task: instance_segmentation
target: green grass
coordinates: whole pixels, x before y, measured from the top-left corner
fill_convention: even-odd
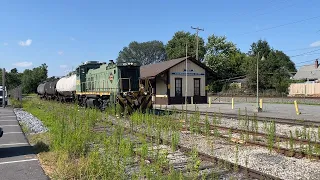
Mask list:
[[[142,134],[138,134],[134,131],[130,132],[136,137],[136,141],[128,137],[129,131],[124,129],[120,118],[117,125],[112,123],[109,117],[113,116],[115,113],[114,109],[108,109],[105,113],[95,109],[84,109],[72,104],[63,104],[56,102],[43,101],[36,98],[31,98],[23,101],[23,109],[29,112],[41,120],[49,130],[48,132],[39,134],[30,134],[26,127],[22,126],[30,142],[34,147],[40,159],[42,166],[51,179],[140,179],[145,177],[148,179],[184,179],[180,173],[175,171],[171,168],[166,160],[165,154],[158,152],[156,154],[148,149],[153,146],[146,138],[144,134],[154,134],[156,138],[154,141],[160,143],[160,137],[167,136],[172,142],[172,150],[175,150],[180,138],[178,133],[181,127],[181,123],[173,123],[173,120],[169,114],[158,116],[151,114],[144,114],[137,112],[128,117],[133,130],[137,130],[139,128]],[[111,134],[95,132],[92,129],[97,125],[102,125],[107,126],[112,130]],[[126,169],[135,162],[139,164],[138,169],[131,174],[126,173]],[[145,163],[148,159],[152,159],[152,163]]]

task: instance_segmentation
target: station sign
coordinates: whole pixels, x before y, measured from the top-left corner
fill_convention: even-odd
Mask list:
[[[195,76],[203,76],[206,74],[204,73],[200,73],[188,71],[186,75],[186,72],[173,72],[170,74],[175,75],[180,75]]]

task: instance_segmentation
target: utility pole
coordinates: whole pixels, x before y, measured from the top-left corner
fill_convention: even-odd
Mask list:
[[[196,60],[200,60],[198,58],[198,42],[199,44],[198,40],[199,42],[198,35],[199,29],[200,31],[204,31],[204,29],[200,29],[199,27],[195,28],[192,26],[191,27],[191,28],[196,30],[196,49],[197,47],[196,52]]]
[[[187,50],[188,52],[187,47],[187,41],[186,43],[186,62],[185,67],[186,69],[185,74],[186,72],[185,76],[186,80],[185,83],[186,81],[185,95],[185,99],[186,111],[187,109],[187,81],[188,83],[187,79],[187,75],[188,71],[187,67],[188,69],[187,62],[188,64],[188,60],[187,57],[188,59]]]
[[[6,101],[5,97],[6,98],[5,94],[6,96],[5,82],[5,76],[6,72],[5,74],[5,68],[3,68],[2,71],[2,90],[3,88],[2,95],[2,105],[4,109],[5,107],[5,101],[6,103],[5,99]]]

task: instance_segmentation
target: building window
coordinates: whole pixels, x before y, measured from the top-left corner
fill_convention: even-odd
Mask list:
[[[177,97],[181,97],[182,95],[182,78],[175,78],[175,96]]]
[[[200,96],[200,78],[194,78],[194,96]]]

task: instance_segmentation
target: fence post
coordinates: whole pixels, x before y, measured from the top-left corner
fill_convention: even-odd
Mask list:
[[[209,107],[211,107],[211,97],[209,97]]]

